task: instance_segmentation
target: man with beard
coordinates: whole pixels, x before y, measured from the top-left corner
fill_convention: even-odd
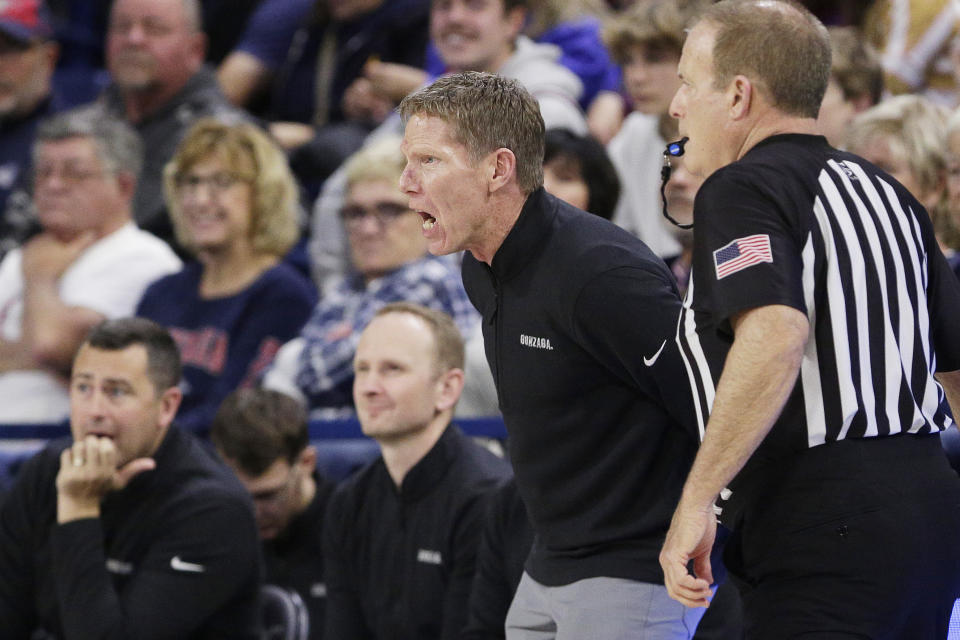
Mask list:
[[[162,170],[190,125],[198,118],[208,116],[230,119],[243,118],[242,113],[229,104],[219,88],[213,71],[203,65],[207,39],[201,29],[201,14],[198,0],[116,0],[111,9],[106,42],[106,63],[112,82],[98,101],[98,107],[111,116],[124,120],[134,127],[143,139],[145,151],[143,170],[134,201],[134,216],[139,226],[165,239],[172,238],[171,225],[163,205]]]

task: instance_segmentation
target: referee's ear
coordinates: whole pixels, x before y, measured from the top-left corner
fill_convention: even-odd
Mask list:
[[[758,97],[753,84],[748,77],[741,75],[736,75],[731,81],[728,87],[726,94],[729,106],[729,114],[732,121],[738,121],[748,118],[755,106],[754,102]]]

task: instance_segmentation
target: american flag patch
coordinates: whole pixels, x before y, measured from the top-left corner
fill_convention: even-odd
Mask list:
[[[716,274],[718,280],[756,264],[773,262],[770,240],[768,234],[758,234],[737,239],[713,252]]]

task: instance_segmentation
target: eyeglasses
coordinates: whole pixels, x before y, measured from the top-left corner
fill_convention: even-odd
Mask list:
[[[384,227],[401,216],[413,211],[404,205],[394,202],[382,201],[367,207],[356,205],[346,205],[340,211],[341,218],[348,229],[357,228],[367,216],[372,217],[380,227]]]
[[[60,166],[52,165],[39,165],[34,168],[33,173],[34,184],[41,184],[45,183],[55,176],[59,177],[61,181],[72,186],[77,185],[91,179],[102,178],[106,173],[102,170],[88,169],[81,166],[70,164],[65,164]]]
[[[219,195],[226,191],[239,182],[245,182],[244,178],[238,174],[226,172],[218,172],[205,176],[193,174],[177,174],[173,180],[177,190],[183,194],[195,194],[202,185],[206,185],[210,192],[215,195]]]

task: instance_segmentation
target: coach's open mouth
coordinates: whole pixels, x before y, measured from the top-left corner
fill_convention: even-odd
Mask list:
[[[423,211],[418,211],[418,213],[421,217],[423,221],[422,226],[423,230],[428,230],[433,228],[437,220],[432,216]]]

